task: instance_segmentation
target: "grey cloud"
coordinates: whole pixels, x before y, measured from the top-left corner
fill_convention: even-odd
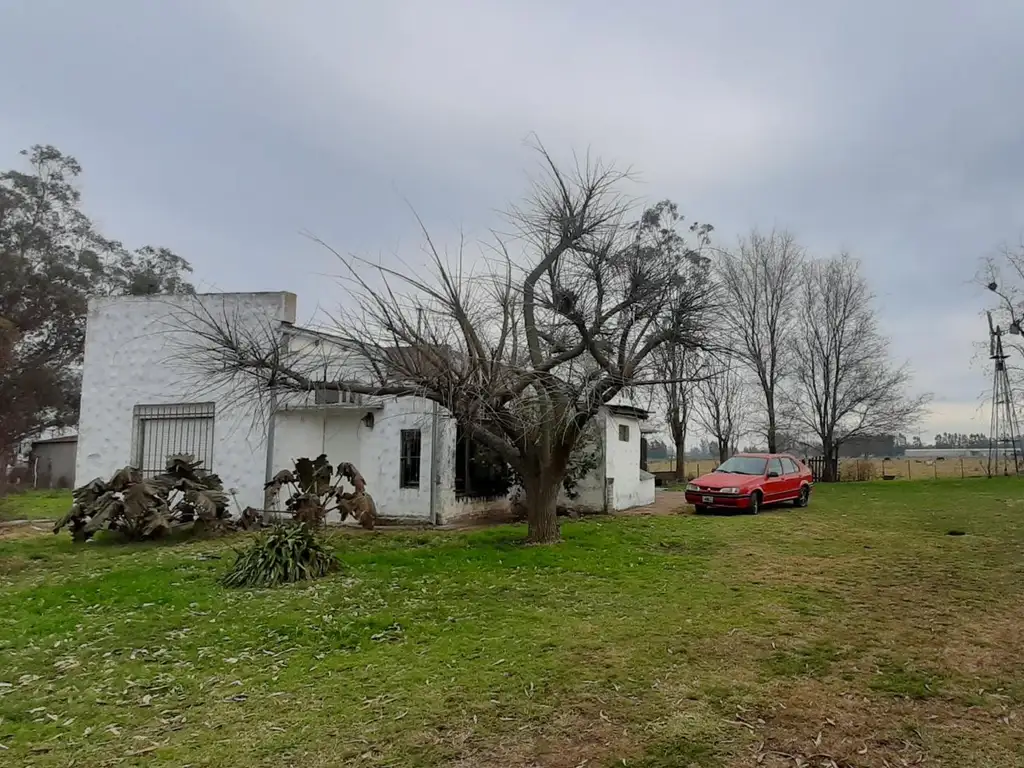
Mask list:
[[[640,170],[639,195],[677,198],[687,215],[714,223],[724,240],[752,225],[791,227],[816,254],[846,248],[861,258],[880,298],[895,354],[912,360],[919,386],[943,397],[926,429],[966,429],[986,375],[970,365],[985,297],[967,285],[977,259],[1024,229],[1024,103],[1018,98],[1024,63],[1018,53],[1024,10],[1020,2],[933,2],[643,3],[376,2],[233,0],[148,4],[125,0],[13,0],[0,9],[0,25],[7,33],[0,63],[9,74],[0,134],[13,163],[15,148],[52,141],[84,162],[86,203],[110,231],[130,242],[169,244],[193,261],[204,284],[222,289],[292,288],[306,305],[336,303],[338,292],[321,275],[337,270],[330,257],[297,234],[310,229],[342,250],[417,258],[418,235],[405,198],[442,237],[487,231],[498,209],[523,191],[531,158],[522,141],[533,130],[558,154],[589,148]]]

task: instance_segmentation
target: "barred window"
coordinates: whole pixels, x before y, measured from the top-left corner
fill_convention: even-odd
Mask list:
[[[189,454],[202,461],[204,468],[212,471],[214,435],[215,403],[189,403],[185,404],[135,405],[133,416],[133,442],[131,463],[143,472],[144,477],[152,477],[164,471],[168,456],[176,454]]]
[[[420,483],[421,445],[421,430],[401,430],[400,441],[400,488],[418,488]]]

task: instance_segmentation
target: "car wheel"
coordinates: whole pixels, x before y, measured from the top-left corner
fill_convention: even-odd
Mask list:
[[[762,499],[760,491],[756,491],[751,494],[749,510],[751,515],[756,515],[759,513]]]
[[[694,505],[695,514],[701,515],[706,514],[708,510],[707,506],[697,504],[699,505]]]
[[[794,507],[805,507],[809,504],[810,487],[806,485],[803,485],[798,496],[794,501]]]

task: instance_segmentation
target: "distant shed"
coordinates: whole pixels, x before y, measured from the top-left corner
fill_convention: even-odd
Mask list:
[[[78,438],[77,434],[33,441],[28,463],[29,469],[33,476],[28,479],[38,488],[70,488],[74,486]]]

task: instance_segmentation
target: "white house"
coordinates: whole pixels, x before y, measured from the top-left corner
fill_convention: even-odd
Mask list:
[[[192,453],[221,476],[241,507],[265,508],[264,483],[296,457],[326,454],[332,463],[351,462],[361,470],[381,517],[441,524],[481,510],[481,505],[508,504],[507,499],[482,499],[466,479],[466,445],[454,420],[441,406],[417,397],[372,397],[328,391],[283,396],[269,402],[245,400],[196,380],[181,347],[183,316],[199,307],[259,333],[280,333],[291,351],[322,357],[325,381],[347,366],[336,338],[295,324],[297,298],[288,292],[236,294],[206,294],[195,297],[116,297],[91,300],[88,312],[76,476],[77,485],[110,474],[128,463],[148,473],[158,473],[170,453]],[[650,504],[654,499],[654,478],[640,470],[640,426],[647,413],[627,405],[610,405],[596,417],[602,437],[597,468],[579,484],[578,505],[607,510]]]

